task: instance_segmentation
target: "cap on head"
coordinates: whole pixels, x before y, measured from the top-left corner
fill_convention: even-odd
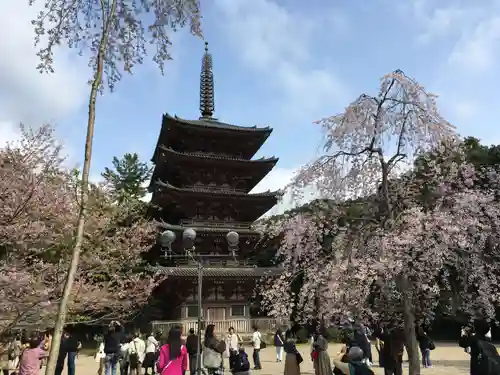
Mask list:
[[[348,353],[347,356],[349,361],[361,361],[364,357],[364,353],[362,349],[356,346],[354,346],[350,348]]]

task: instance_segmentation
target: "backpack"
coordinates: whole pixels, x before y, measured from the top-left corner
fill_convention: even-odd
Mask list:
[[[349,363],[350,375],[375,375],[373,371],[370,369],[366,363],[356,362],[351,362]]]
[[[478,342],[478,364],[482,374],[487,375],[495,375],[500,374],[500,356],[495,346],[489,342],[480,340]]]
[[[135,351],[129,354],[129,364],[131,368],[136,369],[139,364],[139,355],[137,349],[136,343],[137,342],[133,341],[133,344]]]

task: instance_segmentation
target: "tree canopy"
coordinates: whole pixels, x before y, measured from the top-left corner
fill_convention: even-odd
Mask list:
[[[62,164],[61,148],[54,138],[53,129],[45,124],[36,131],[21,126],[22,136],[20,142],[0,148],[0,201],[2,205],[0,216],[0,334],[16,326],[46,326],[53,323],[73,245],[78,211],[78,176]],[[154,287],[162,278],[144,264],[140,255],[152,245],[156,232],[155,224],[138,214],[132,204],[116,204],[115,196],[106,189],[95,185],[89,189],[87,220],[82,247],[81,263],[73,286],[69,308],[69,321],[97,321],[103,319],[129,318],[147,302]]]
[[[146,162],[141,162],[137,153],[127,153],[121,158],[113,157],[112,163],[113,167],[111,168],[106,167],[102,175],[105,181],[106,187],[110,189],[110,192],[115,198],[118,203],[122,203],[129,199],[138,200],[144,198],[147,193],[147,189],[144,185],[150,180],[152,169]]]

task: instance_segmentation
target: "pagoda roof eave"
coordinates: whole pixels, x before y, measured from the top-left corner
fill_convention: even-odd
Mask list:
[[[181,118],[175,115],[171,116],[167,113],[163,114],[164,120],[168,120],[184,125],[192,126],[199,129],[217,129],[247,133],[260,133],[265,134],[268,136],[272,133],[273,129],[269,126],[265,127],[261,127],[253,126],[249,127],[234,125],[222,122],[212,118],[201,118],[197,120],[189,120]]]
[[[263,157],[259,159],[245,159],[234,157],[222,155],[217,155],[204,153],[188,152],[180,152],[176,151],[171,148],[160,145],[159,149],[173,155],[183,158],[204,159],[216,161],[227,161],[238,162],[248,164],[271,164],[273,167],[279,160],[279,158],[272,156],[274,157],[267,158]]]
[[[215,196],[231,196],[243,198],[247,198],[252,199],[252,198],[261,199],[266,197],[269,198],[274,198],[278,199],[282,194],[281,192],[277,191],[267,191],[260,193],[255,193],[251,194],[238,191],[220,190],[214,190],[203,188],[183,188],[177,187],[168,183],[169,182],[164,182],[159,179],[157,179],[155,183],[156,186],[163,190],[163,189],[173,191],[180,193],[197,194],[205,194]]]

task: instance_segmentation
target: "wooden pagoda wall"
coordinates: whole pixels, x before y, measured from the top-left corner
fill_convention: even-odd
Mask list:
[[[255,283],[253,279],[246,279],[222,278],[218,279],[212,278],[204,278],[202,286],[203,287],[202,316],[204,320],[217,320],[236,319],[240,318],[245,319],[250,317],[250,305],[249,296],[251,296]],[[171,301],[177,301],[177,303],[173,303],[168,310],[170,315],[164,318],[171,320],[196,320],[198,312],[198,292],[197,280],[194,278],[184,278],[181,280],[174,280],[170,279],[166,280],[165,288],[167,292],[165,302],[167,304]],[[172,292],[177,295],[173,298]]]

